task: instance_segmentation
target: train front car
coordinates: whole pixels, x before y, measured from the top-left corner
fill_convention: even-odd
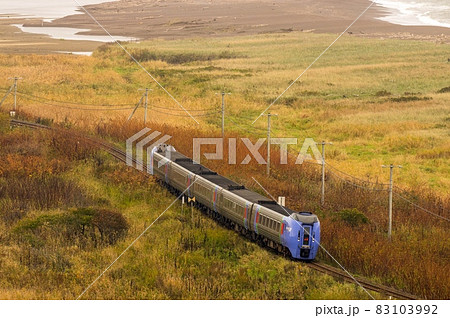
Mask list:
[[[282,244],[288,248],[293,258],[304,260],[313,260],[316,256],[319,248],[320,240],[320,223],[316,215],[309,212],[296,212],[288,216],[283,217],[283,228],[281,236]]]

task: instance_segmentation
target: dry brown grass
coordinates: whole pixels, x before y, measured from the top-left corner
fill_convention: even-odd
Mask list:
[[[322,226],[322,243],[327,250],[353,272],[366,276],[426,298],[447,298],[449,294],[449,279],[447,273],[450,268],[445,256],[449,253],[448,223],[418,209],[397,197],[394,198],[394,232],[392,242],[386,238],[387,224],[387,192],[371,191],[353,187],[328,173],[326,203],[325,207],[320,207],[320,175],[318,167],[312,164],[294,165],[292,159],[288,165],[274,165],[270,179],[265,174],[265,167],[252,162],[248,165],[229,165],[222,161],[205,161],[207,166],[246,185],[255,190],[264,193],[252,179],[256,179],[275,197],[282,195],[287,197],[287,206],[301,210],[312,210],[320,215]],[[155,124],[151,124],[152,129],[163,131],[172,136],[171,143],[180,151],[190,156],[192,152],[192,138],[211,136],[213,132]],[[450,196],[440,197],[425,188],[410,189],[410,194],[401,193],[421,205],[448,218],[450,209]],[[98,128],[97,132],[105,138],[120,140],[142,129],[142,123],[135,121],[127,125],[119,120]],[[361,224],[355,227],[343,220],[336,219],[338,212],[348,208],[355,208],[363,213],[369,220],[369,224]],[[246,156],[247,152],[243,143],[238,143],[238,163]],[[279,151],[273,150],[272,154],[273,162],[279,162]],[[324,252],[318,259],[333,263]],[[206,147],[202,151],[215,151]],[[265,153],[266,149],[261,149],[261,153]],[[366,184],[369,188],[374,185]]]
[[[396,182],[407,187],[426,186],[442,194],[448,193],[450,186],[448,156],[433,156],[430,152],[444,153],[448,143],[448,80],[447,45],[414,41],[343,38],[307,72],[272,108],[280,116],[273,123],[274,136],[309,137],[334,141],[340,157],[329,157],[330,162],[359,177],[371,176],[386,182],[389,175],[380,168],[380,164],[393,163],[402,164],[405,168],[396,175]],[[234,94],[227,96],[227,130],[248,134],[247,129],[254,131],[250,135],[264,135],[265,121],[260,119],[254,126],[250,125],[254,118],[274,100],[322,50],[333,37],[325,34],[319,35],[294,32],[290,34],[203,40],[154,41],[129,45],[130,50],[142,56],[142,64],[194,115],[200,114],[194,110],[219,109],[221,100],[214,94],[224,88]],[[93,125],[129,115],[132,110],[114,111],[87,111],[81,109],[94,108],[80,104],[134,105],[140,98],[139,88],[151,86],[149,120],[184,126],[195,124],[186,114],[133,63],[115,46],[104,46],[91,57],[60,56],[1,56],[0,68],[5,77],[0,80],[0,86],[6,88],[10,83],[5,78],[19,74],[25,79],[20,82],[19,91],[55,100],[67,101],[75,104],[58,104],[54,106],[31,100],[26,96],[20,96],[19,104],[22,109],[37,116],[54,119],[59,122],[69,121],[78,125]],[[215,113],[198,119],[206,130],[220,127],[220,113]],[[135,116],[142,119],[144,110],[140,109]],[[11,99],[4,106],[10,107]]]
[[[46,199],[53,208],[26,206],[15,218],[5,219],[18,205],[18,201],[1,192],[2,203],[7,199],[11,200],[11,207],[2,206],[0,222],[0,299],[75,299],[174,199],[153,180],[97,151],[80,139],[38,131],[17,129],[11,132],[2,131],[1,138],[0,158],[3,163],[1,171],[10,171],[0,177],[0,184],[21,179],[21,170],[15,168],[18,163],[2,160],[13,153],[22,140],[26,140],[30,150],[39,149],[34,158],[37,163],[28,168],[26,172],[36,175],[52,175],[77,185],[80,191],[92,199],[82,205],[95,204],[101,208],[76,207],[81,201],[60,203],[54,195]],[[184,210],[177,204],[164,215],[83,297],[90,299],[324,299],[328,298],[349,299],[367,298],[364,292],[351,285],[337,282],[330,277],[313,272],[302,264],[281,258],[225,229],[196,211]],[[40,185],[42,193],[54,193],[55,189],[44,183]],[[33,196],[22,188],[21,194],[28,203],[33,201]],[[64,169],[55,169],[51,163],[64,159]],[[66,144],[69,157],[60,152],[62,144]],[[22,155],[26,157],[28,148],[24,147]],[[70,192],[63,197],[70,198]]]
[[[441,90],[448,86],[448,46],[424,42],[344,38],[304,76],[270,111],[280,114],[273,122],[273,136],[311,137],[334,142],[334,146],[328,148],[328,161],[339,169],[365,180],[387,182],[388,174],[380,165],[390,163],[401,164],[405,167],[394,175],[396,184],[410,191],[412,200],[429,209],[448,217],[450,180],[449,137],[448,92]],[[321,216],[324,245],[348,267],[352,270],[428,298],[448,298],[448,225],[396,198],[394,202],[394,239],[390,242],[386,240],[387,194],[378,192],[359,190],[328,174],[326,207],[319,206],[320,187],[317,166],[275,166],[271,180],[264,176],[265,167],[256,165],[232,166],[217,162],[207,162],[210,167],[256,189],[250,178],[255,176],[274,196],[285,195],[290,207],[313,210]],[[250,122],[330,43],[331,35],[292,34],[205,40],[155,41],[129,47],[133,49],[144,49],[164,57],[164,61],[144,61],[144,65],[186,108],[196,110],[216,108],[221,104],[214,93],[224,88],[233,92],[227,99],[227,136],[249,135],[265,137],[265,123],[262,119],[253,127]],[[142,94],[136,89],[152,85],[149,78],[115,48],[105,46],[92,57],[48,56],[0,56],[0,68],[5,77],[0,80],[0,86],[6,88],[10,83],[4,78],[19,75],[26,79],[20,82],[20,91],[54,100],[70,101],[76,104],[53,106],[20,97],[19,104],[23,114],[54,119],[68,127],[78,127],[121,142],[143,127],[139,120],[124,125],[125,118],[131,110],[115,111],[88,111],[73,108],[89,108],[81,104],[134,104]],[[163,91],[156,89],[151,95],[150,127],[173,136],[172,141],[180,151],[190,155],[193,137],[219,135],[220,117],[200,118],[201,126],[196,127],[190,118],[170,116],[158,113],[155,106],[168,108],[172,114],[183,114]],[[356,208],[369,218],[371,223],[354,228],[334,219],[334,213],[347,208]],[[233,52],[233,58],[208,60],[200,59],[183,64],[169,63],[167,57],[191,52],[195,56],[217,55],[226,50]],[[163,286],[168,291],[177,290],[176,286],[189,286],[189,280],[166,279],[172,283]],[[242,145],[238,144],[238,160],[247,154]],[[278,153],[273,151],[273,162],[278,161]],[[144,115],[140,109],[135,118],[141,119]],[[132,291],[132,287],[122,285],[117,287]],[[158,274],[149,273],[155,283]],[[115,291],[110,289],[107,297],[113,297]],[[156,263],[157,256],[146,265]],[[11,107],[10,99],[4,107]]]

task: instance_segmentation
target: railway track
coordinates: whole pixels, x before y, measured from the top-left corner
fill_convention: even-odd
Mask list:
[[[64,131],[64,133],[70,133],[70,135],[77,137],[86,141],[90,143],[98,146],[120,161],[126,163],[126,159],[127,157],[126,152],[116,147],[101,139],[86,136],[81,134],[77,132],[72,132]],[[11,126],[27,127],[34,129],[44,129],[58,131],[48,126],[35,123],[28,122],[14,119],[10,120]],[[134,164],[137,163],[136,159],[132,158]]]
[[[410,300],[415,300],[419,299],[417,296],[386,286],[371,282],[367,278],[355,277],[359,284],[366,289],[399,299]],[[125,152],[122,150],[101,139],[87,136],[77,132],[64,131],[64,133],[69,133],[73,136],[84,140],[90,143],[98,146],[121,162],[126,163],[127,156]],[[341,270],[331,266],[314,262],[309,263],[305,263],[308,267],[315,270],[332,276],[347,282],[355,283],[353,279],[348,274]],[[58,131],[58,130],[44,125],[13,119],[10,122],[11,126],[20,126],[35,129],[44,129]],[[133,164],[137,163],[136,159],[133,158]],[[140,171],[140,172],[144,173],[146,172]]]
[[[403,291],[398,290],[390,287],[374,283],[365,278],[355,277],[359,284],[365,288],[365,289],[373,291],[393,297],[397,299],[408,300],[417,300],[420,299],[416,296]],[[331,266],[314,262],[306,263],[307,266],[317,271],[330,275],[348,282],[354,283],[354,281],[348,274],[341,270]]]

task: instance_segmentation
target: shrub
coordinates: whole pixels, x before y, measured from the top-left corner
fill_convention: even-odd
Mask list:
[[[96,227],[99,231],[102,239],[103,240],[110,244],[113,244],[127,233],[129,226],[126,220],[121,213],[104,209],[100,209],[94,212],[92,220],[92,225]]]
[[[390,101],[395,102],[404,102],[421,101],[427,101],[433,99],[430,97],[426,97],[428,96],[423,97],[413,96],[402,96],[400,97],[390,98]]]
[[[377,91],[375,94],[375,96],[380,97],[388,96],[392,95],[392,93],[388,91],[384,90],[379,90],[381,91]]]
[[[353,227],[359,226],[360,225],[369,223],[369,221],[367,217],[361,212],[358,209],[354,208],[352,209],[344,209],[337,213],[337,219],[343,221]]]
[[[450,86],[446,87],[445,87],[439,90],[438,89],[438,93],[450,93]]]
[[[160,60],[166,62],[170,64],[182,64],[191,62],[202,61],[207,61],[221,59],[231,59],[239,57],[238,55],[232,52],[227,51],[223,51],[217,54],[215,53],[207,53],[209,54],[201,53],[173,53],[168,53],[154,52],[147,49],[136,49],[131,52],[134,58],[141,62],[154,61]]]

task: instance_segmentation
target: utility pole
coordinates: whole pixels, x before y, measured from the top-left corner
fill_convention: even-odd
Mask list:
[[[271,138],[271,116],[279,116],[276,114],[267,113],[268,120],[268,124],[267,129],[268,129],[267,134],[268,145],[267,150],[267,174],[269,177],[270,173],[270,156]]]
[[[12,80],[14,80],[13,88],[14,90],[14,106],[13,111],[15,112],[17,109],[17,81],[23,79],[20,77],[12,77],[7,79]]]
[[[153,90],[146,88],[144,89],[139,89],[139,91],[145,90],[143,91],[145,91],[138,102],[130,115],[127,120],[127,121],[131,120],[132,116],[134,115],[136,111],[143,102],[145,111],[144,116],[144,124],[146,124],[147,119],[148,101],[148,92]]]
[[[225,137],[225,128],[224,130],[225,124],[225,95],[231,95],[231,93],[227,93],[224,91],[223,91],[220,93],[222,97],[222,108],[221,112],[222,114],[222,139],[226,138]],[[217,92],[216,95],[218,95]]]
[[[325,200],[325,145],[330,145],[334,144],[331,142],[327,142],[323,141],[320,143],[316,143],[317,145],[321,145],[322,147],[322,179],[321,198],[321,204],[323,207]]]
[[[393,187],[393,169],[396,168],[402,168],[402,166],[400,165],[396,165],[390,164],[392,165],[382,165],[382,168],[390,168],[390,172],[389,191],[389,217],[388,234],[388,238],[391,239],[392,231],[392,209],[393,201],[392,203]]]
[[[147,88],[145,88],[145,99],[144,103],[145,107],[144,120],[144,125],[145,125],[147,121],[147,117],[148,103],[148,93],[149,89]]]

